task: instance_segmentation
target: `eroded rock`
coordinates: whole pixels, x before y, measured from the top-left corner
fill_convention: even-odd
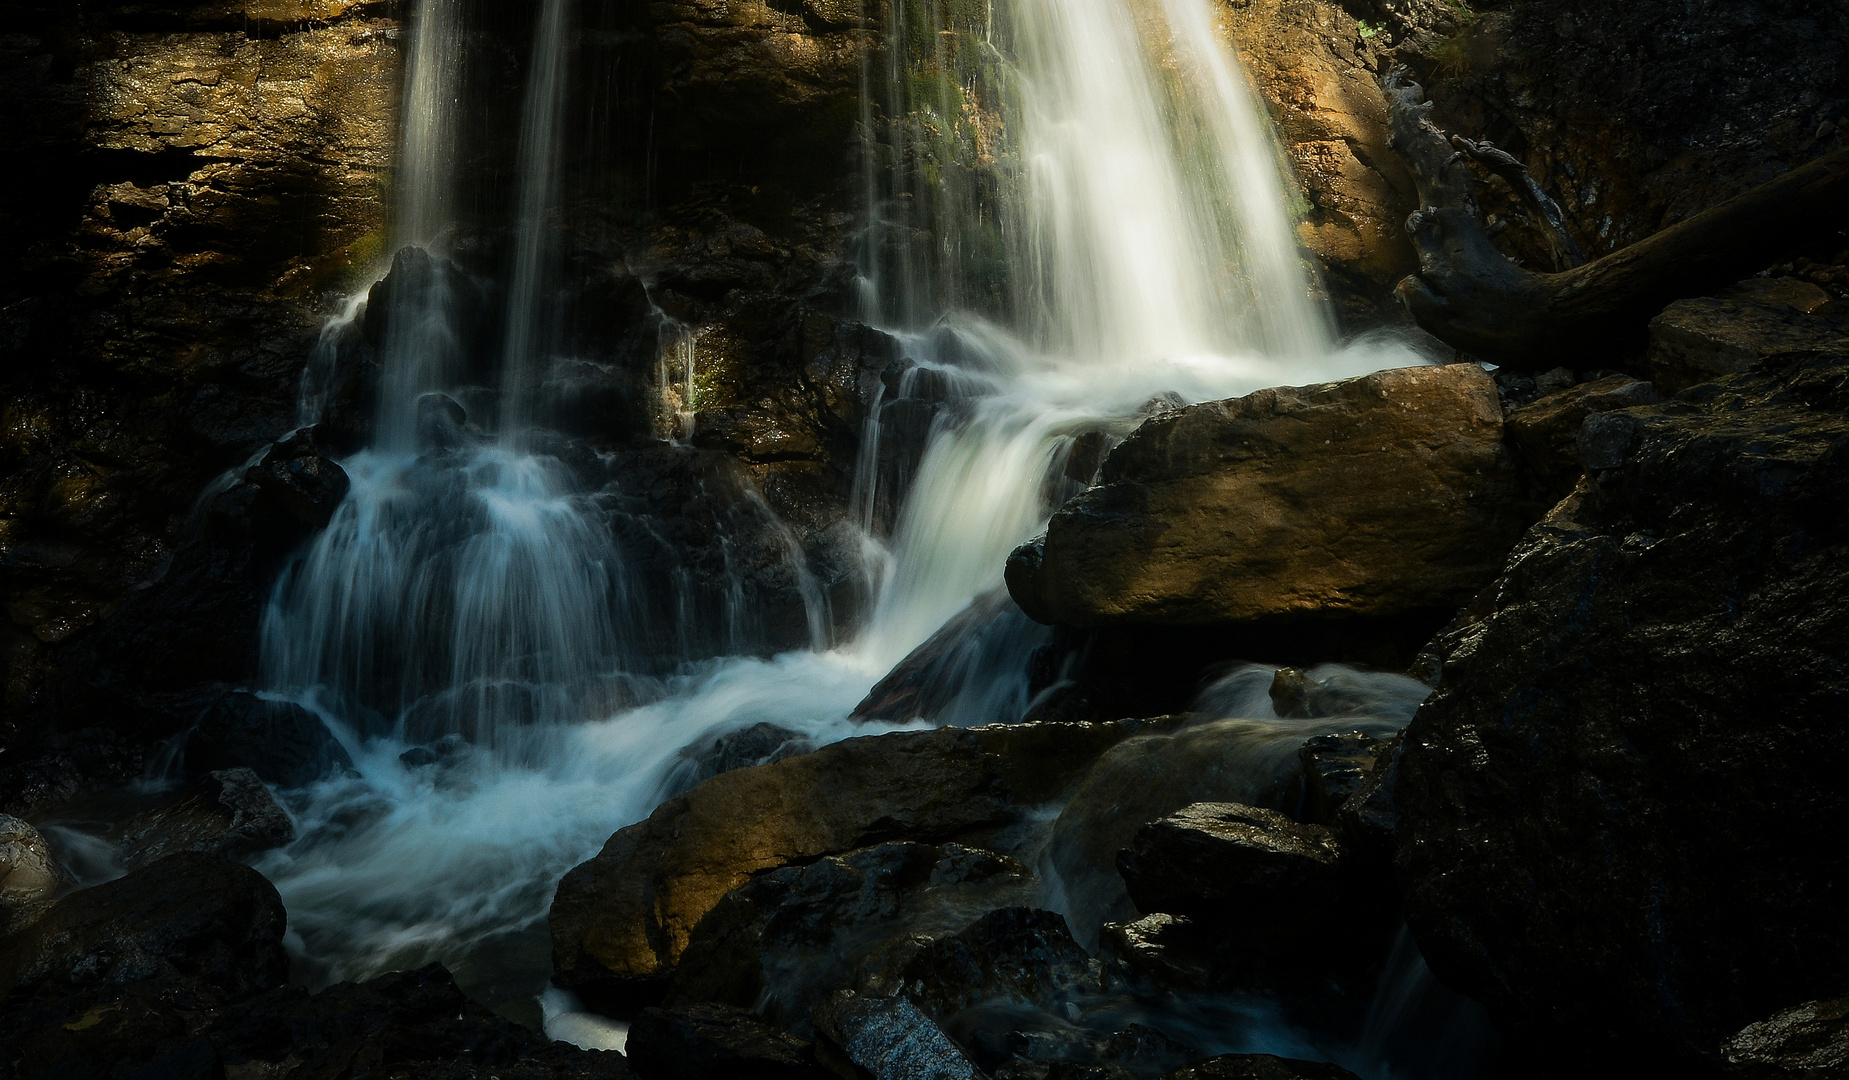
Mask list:
[[[1475,364],[1393,370],[1338,383],[1260,391],[1247,397],[1192,406],[1148,420],[1110,454],[1098,483],[1057,510],[1043,540],[1017,550],[1007,564],[1008,589],[1025,612],[1041,621],[1072,626],[1149,623],[1212,624],[1306,615],[1385,616],[1461,604],[1495,575],[1512,543],[1538,514],[1526,506],[1513,461],[1502,448],[1503,418],[1494,382]]]
[[[1760,372],[1720,379],[1656,406],[1599,414],[1601,467],[1522,541],[1503,576],[1437,643],[1443,680],[1408,728],[1397,765],[1398,866],[1410,925],[1438,977],[1485,1002],[1502,1031],[1525,1045],[1712,1070],[1722,1039],[1796,1000],[1824,999],[1849,984],[1849,943],[1837,904],[1849,843],[1834,823],[1846,809],[1834,734],[1846,694],[1840,658],[1849,648],[1849,470],[1849,354],[1840,349],[1785,356]]]

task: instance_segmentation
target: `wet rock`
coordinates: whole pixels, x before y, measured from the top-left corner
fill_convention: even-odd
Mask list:
[[[1746,372],[1762,358],[1779,353],[1819,347],[1842,339],[1848,331],[1842,323],[1806,311],[1807,300],[1826,301],[1828,295],[1813,285],[1793,283],[1803,293],[1796,304],[1778,301],[1774,296],[1702,298],[1675,301],[1650,323],[1650,347],[1645,361],[1655,383],[1671,394],[1718,377]]]
[[[1551,498],[1563,497],[1583,470],[1575,444],[1585,419],[1592,414],[1656,403],[1662,399],[1652,384],[1617,374],[1551,393],[1511,411],[1505,420],[1509,441],[1519,455],[1525,468],[1544,486]]]
[[[1148,420],[1110,454],[1098,484],[1066,503],[1054,514],[1043,542],[1016,550],[1006,569],[1009,591],[1030,617],[1059,625],[1212,624],[1311,614],[1384,617],[1463,603],[1493,577],[1520,531],[1540,515],[1524,503],[1513,462],[1502,447],[1503,420],[1494,382],[1475,364],[1393,370],[1334,384],[1260,391],[1248,397],[1197,405]]]
[[[1241,61],[1270,110],[1309,207],[1297,224],[1298,241],[1315,255],[1339,320],[1348,328],[1366,328],[1397,320],[1390,297],[1393,286],[1417,266],[1401,225],[1416,206],[1410,177],[1387,144],[1386,105],[1376,78],[1383,64],[1376,45],[1385,43],[1363,28],[1342,4],[1259,0],[1222,9]]]
[[[27,757],[13,752],[0,760],[6,763],[0,767],[0,814],[25,815],[66,802],[77,794],[83,785],[83,775],[76,761],[68,753],[50,752]]]
[[[1811,1002],[1781,1011],[1770,1018],[1747,1026],[1724,1043],[1720,1052],[1726,1065],[1726,1075],[1747,1080],[1792,1080],[1840,1075],[1849,1068],[1849,997]]]
[[[932,843],[960,839],[981,842],[1031,808],[1057,798],[1104,750],[1138,733],[1173,722],[1122,721],[1104,724],[1028,724],[896,733],[845,741],[775,763],[720,774],[662,804],[647,820],[615,833],[600,854],[564,877],[550,911],[557,982],[581,994],[655,994],[682,954],[695,926],[727,893],[766,871],[897,837]]]
[[[350,488],[350,479],[333,457],[332,449],[314,442],[314,432],[302,431],[274,444],[257,465],[246,471],[245,479],[259,488],[273,505],[311,532],[324,528]]]
[[[428,450],[452,450],[464,446],[468,441],[464,426],[467,422],[467,412],[452,398],[442,393],[428,393],[420,396],[416,404],[416,431],[419,446]]]
[[[285,913],[275,888],[254,870],[213,855],[182,853],[162,859],[114,881],[73,893],[54,903],[33,922],[0,942],[0,993],[52,997],[76,994],[102,995],[132,984],[151,982],[191,1000],[210,1002],[230,1000],[279,986],[287,976],[288,961],[282,947]]]
[[[1394,792],[1399,760],[1403,749],[1403,735],[1396,734],[1382,748],[1373,766],[1358,786],[1343,802],[1338,812],[1337,828],[1345,846],[1357,863],[1372,869],[1386,871],[1394,857],[1397,820]]]
[[[1849,352],[1839,349],[1786,356],[1755,373],[1719,379],[1662,404],[1592,417],[1629,424],[1625,449],[1529,532],[1498,582],[1436,643],[1443,679],[1406,731],[1393,789],[1407,920],[1439,979],[1482,1000],[1503,1033],[1528,1049],[1666,1068],[1715,1069],[1721,1040],[1796,1000],[1825,999],[1849,984],[1849,943],[1838,904],[1849,843],[1834,823],[1846,811],[1834,738],[1845,690],[1840,659],[1849,645],[1849,504],[1843,479],[1849,456]]]
[[[874,685],[852,713],[851,720],[904,722],[952,715],[958,723],[1008,722],[1018,718],[1026,701],[973,701],[964,693],[965,687],[991,685],[998,674],[1022,669],[1032,652],[1049,637],[1045,630],[1024,615],[1002,587],[979,595],[970,605],[950,619]]]
[[[1223,936],[1187,917],[1157,912],[1132,921],[1104,923],[1100,931],[1099,953],[1117,977],[1169,990],[1209,992],[1235,985],[1246,975],[1241,966],[1228,962]]]
[[[118,848],[123,863],[132,868],[145,866],[177,852],[211,853],[236,859],[286,844],[296,837],[293,822],[255,773],[245,767],[216,771],[188,782],[171,802],[139,815],[126,824]]]
[[[1350,797],[1361,787],[1378,760],[1386,742],[1364,731],[1314,736],[1298,751],[1305,778],[1305,817],[1315,824],[1336,827],[1338,813]]]
[[[682,753],[689,760],[690,772],[683,787],[689,787],[720,773],[769,763],[787,756],[807,752],[813,748],[812,742],[798,732],[767,722],[761,722],[747,728],[716,737],[709,745],[690,747]]]
[[[727,894],[695,926],[672,979],[672,1003],[711,1001],[758,1009],[768,1020],[805,1034],[811,1013],[834,990],[844,987],[881,994],[916,991],[923,1007],[943,1003],[931,995],[959,995],[964,985],[940,986],[930,979],[931,956],[953,965],[952,955],[967,958],[972,948],[949,946],[925,956],[919,951],[968,930],[986,910],[1025,902],[1033,892],[1032,881],[1016,860],[953,844],[936,847],[913,843],[890,843],[764,873]]]
[[[986,1080],[953,1040],[906,998],[862,996],[846,990],[836,992],[814,1015],[815,1028],[828,1054],[878,1080]]]
[[[921,946],[897,972],[902,993],[933,1016],[948,1017],[978,1005],[1025,1004],[1052,1012],[1068,1001],[1100,991],[1099,965],[1072,938],[1063,915],[1027,907],[1007,907],[988,912],[961,930]]]
[[[1232,1054],[1209,1059],[1186,1066],[1166,1075],[1162,1080],[1358,1080],[1354,1073],[1333,1064],[1259,1054],[1252,1055]]]
[[[43,836],[30,824],[10,815],[0,813],[0,930],[8,927],[23,909],[51,899],[57,890],[67,883],[67,876],[57,862]]]
[[[1235,924],[1267,926],[1283,940],[1314,927],[1341,910],[1340,846],[1333,832],[1321,826],[1299,824],[1276,812],[1230,803],[1198,803],[1142,827],[1117,860],[1132,899],[1143,913],[1161,912]]]
[[[671,1009],[645,1008],[632,1023],[625,1048],[631,1067],[642,1080],[706,1080],[715,1076],[743,1080],[826,1080],[833,1075],[816,1064],[810,1043],[763,1022],[749,1010],[708,1003],[698,1003]]]
[[[300,787],[333,772],[353,767],[349,755],[319,718],[295,703],[271,701],[245,691],[235,691],[218,700],[202,714],[186,742],[184,752],[187,769],[198,773],[242,767],[250,770],[260,778],[283,787]]]

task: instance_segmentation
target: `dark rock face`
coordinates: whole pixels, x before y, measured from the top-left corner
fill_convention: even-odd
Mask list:
[[[832,1075],[816,1065],[811,1044],[760,1020],[749,1010],[704,1002],[675,1009],[647,1008],[631,1024],[626,1047],[629,1063],[641,1080],[707,1080],[713,1076],[743,1080],[825,1080]]]
[[[79,997],[13,1005],[3,1017],[10,1025],[0,1037],[0,1055],[22,1075],[60,1075],[88,1080],[130,1075],[196,1077],[288,1075],[404,1079],[435,1076],[472,1080],[629,1080],[631,1074],[621,1053],[582,1050],[549,1040],[501,1018],[464,996],[442,966],[432,965],[417,971],[393,973],[362,984],[343,983],[311,995],[300,987],[282,986],[224,1007],[201,1010],[196,1002],[177,1008],[150,984],[130,984],[124,993],[105,1003]]]
[[[1298,824],[1280,813],[1232,803],[1197,803],[1143,827],[1117,861],[1132,899],[1140,910],[1278,928],[1285,937],[1310,929],[1339,910],[1342,885],[1339,872],[1341,850],[1334,833],[1323,826]]]
[[[1793,0],[1748,0],[1719,7],[1697,0],[1647,0],[1619,5],[1588,6],[1571,0],[1469,5],[1483,14],[1431,0],[1373,0],[1397,41],[1396,59],[1414,64],[1438,105],[1438,126],[1474,138],[1490,138],[1519,158],[1562,206],[1569,230],[1590,257],[1621,248],[1840,146],[1849,107],[1846,15],[1841,9]],[[1534,266],[1548,266],[1536,233],[1518,226],[1506,235],[1515,254]],[[1486,207],[1521,227],[1527,216],[1499,182],[1490,184]],[[1830,259],[1843,245],[1820,235],[1820,258]]]
[[[1407,918],[1436,974],[1486,1003],[1504,1031],[1544,1045],[1713,1066],[1721,1040],[1752,1020],[1849,985],[1849,943],[1838,904],[1849,841],[1833,824],[1846,808],[1831,736],[1848,694],[1840,659],[1849,649],[1849,507],[1843,480],[1849,445],[1849,356],[1841,348],[1769,359],[1760,370],[1696,388],[1660,406],[1594,415],[1579,439],[1590,477],[1521,543],[1503,575],[1438,642],[1444,679],[1405,733],[1395,792]]]
[[[228,694],[205,710],[187,739],[184,750],[187,769],[199,773],[244,766],[262,779],[286,787],[302,786],[336,770],[351,768],[351,759],[320,719],[294,703],[268,701],[243,690]]]
[[[184,852],[167,857],[122,878],[64,897],[0,946],[0,987],[6,994],[56,997],[77,994],[100,996],[133,984],[153,982],[163,989],[208,1002],[232,1000],[281,985],[289,965],[281,944],[285,917],[276,889],[252,869],[215,856]]]

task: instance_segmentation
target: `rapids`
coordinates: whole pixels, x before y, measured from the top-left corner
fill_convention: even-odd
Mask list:
[[[854,640],[830,644],[818,596],[809,596],[813,648],[762,658],[745,631],[651,621],[625,553],[591,511],[589,495],[524,427],[523,375],[554,347],[547,329],[559,268],[538,227],[558,196],[558,148],[569,123],[562,91],[573,13],[569,0],[543,0],[528,68],[499,416],[485,442],[433,445],[429,426],[457,378],[448,295],[433,287],[389,325],[376,445],[345,461],[353,488],[330,525],[276,587],[262,627],[263,691],[319,714],[352,754],[356,772],[281,795],[299,821],[299,839],[257,863],[286,901],[297,977],[314,985],[442,960],[475,996],[533,1024],[545,1013],[553,1033],[595,1043],[620,1037],[547,988],[546,909],[558,878],[697,774],[699,755],[719,737],[768,721],[814,744],[893,728],[847,720],[873,683],[976,597],[998,587],[1008,552],[1042,528],[1062,490],[1049,481],[1070,435],[1095,428],[1126,435],[1152,400],[1202,401],[1424,361],[1394,343],[1336,344],[1293,236],[1281,153],[1206,0],[996,0],[979,24],[956,24],[930,4],[894,5],[892,64],[865,74],[866,130],[892,160],[922,162],[968,95],[1007,120],[1001,195],[973,202],[955,168],[867,179],[862,317],[896,335],[919,370],[940,373],[958,405],[941,413],[890,536],[876,536],[871,524],[877,409],[862,450],[858,502],[870,570],[870,608]],[[467,83],[455,44],[467,17],[460,0],[419,0],[413,20],[399,171],[398,242],[439,246],[461,187],[455,148]],[[1015,614],[938,714],[913,724],[1017,719],[1027,704],[1026,656],[1048,632]],[[687,328],[664,321],[662,390],[681,426],[697,422]],[[1295,1046],[1262,1017],[1245,1019],[1229,1046]],[[961,73],[924,89],[908,67],[923,58]],[[1244,699],[1220,710],[1264,728],[1279,718]],[[1006,272],[977,281],[976,252],[999,244]],[[947,31],[969,38],[968,58],[929,57]],[[303,391],[305,424],[325,397],[312,364]],[[671,643],[729,641],[729,650]]]

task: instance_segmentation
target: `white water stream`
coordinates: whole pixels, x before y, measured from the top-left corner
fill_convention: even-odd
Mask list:
[[[841,646],[760,659],[688,656],[670,673],[644,662],[687,628],[647,624],[633,568],[562,465],[523,446],[515,390],[546,340],[548,266],[538,221],[554,199],[572,5],[545,0],[535,41],[526,104],[500,434],[490,444],[431,448],[428,394],[451,386],[456,363],[440,289],[393,321],[387,337],[378,444],[346,462],[353,490],[299,567],[278,585],[262,637],[266,692],[314,708],[346,744],[358,772],[291,795],[301,839],[258,864],[283,893],[300,974],[314,981],[356,978],[441,958],[471,991],[509,1012],[531,1007],[549,969],[543,921],[555,881],[620,827],[642,818],[689,772],[687,749],[768,720],[819,743],[885,729],[846,720],[873,683],[975,597],[999,584],[1008,551],[1045,526],[1047,477],[1068,437],[1087,428],[1127,433],[1144,403],[1161,394],[1196,402],[1422,361],[1408,351],[1335,347],[1293,239],[1273,135],[1216,27],[1213,0],[995,0],[993,19],[1010,27],[1007,53],[978,36],[1007,70],[1010,186],[986,226],[1001,234],[1013,269],[995,316],[959,311],[955,252],[921,272],[869,272],[868,297],[922,368],[942,370],[964,401],[941,414],[891,537],[876,546],[880,586],[862,634]],[[429,245],[448,222],[461,91],[458,0],[420,0],[411,55],[402,166],[401,239]],[[969,689],[943,722],[987,720],[1001,702],[1022,702],[1026,671],[1013,669]],[[874,229],[924,224],[874,204]],[[930,223],[941,242],[969,224],[946,217]],[[434,747],[435,765],[400,757],[419,744]],[[889,111],[924,107],[889,94]]]

